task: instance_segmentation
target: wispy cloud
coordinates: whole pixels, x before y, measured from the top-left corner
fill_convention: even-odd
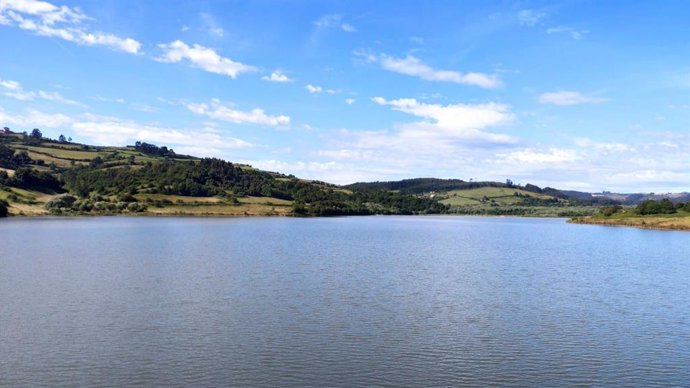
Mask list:
[[[269,75],[271,76],[263,76],[261,79],[265,81],[280,83],[286,83],[293,82],[293,79],[290,78],[280,70],[275,70]]]
[[[0,24],[16,26],[21,29],[34,32],[38,35],[57,38],[72,42],[81,45],[93,46],[98,45],[133,54],[138,54],[141,49],[141,43],[134,39],[121,37],[113,34],[91,31],[83,24],[90,18],[77,7],[57,6],[49,2],[34,0],[2,0],[0,4]]]
[[[524,26],[534,26],[540,23],[540,21],[544,19],[548,15],[544,12],[527,9],[523,9],[518,12],[517,17],[519,23]]]
[[[25,129],[34,128],[37,126],[52,128],[62,127],[70,124],[74,121],[72,118],[64,114],[58,113],[46,113],[33,109],[27,109],[25,114],[13,114],[5,112],[0,106],[0,123],[4,123],[1,125],[15,126],[15,125]]]
[[[579,157],[576,151],[571,149],[557,148],[551,148],[544,150],[536,150],[531,148],[512,151],[507,153],[500,153],[497,155],[498,159],[501,163],[514,164],[543,164],[566,163],[573,162],[579,159]]]
[[[276,115],[278,116],[267,115],[263,109],[257,108],[247,111],[238,110],[231,106],[224,105],[217,99],[213,99],[208,103],[189,103],[185,105],[187,109],[196,114],[206,116],[213,119],[225,121],[240,124],[255,124],[275,127],[286,126],[290,124],[290,117],[285,115]]]
[[[200,17],[203,23],[205,30],[213,37],[220,38],[224,37],[225,33],[224,29],[220,26],[215,17],[209,13],[201,12]]]
[[[50,92],[42,90],[34,91],[28,91],[23,88],[19,82],[11,80],[4,80],[0,79],[0,93],[6,96],[23,101],[33,101],[39,99],[71,105],[83,105],[73,100],[67,99],[57,92]]]
[[[356,28],[352,25],[348,23],[343,22],[343,15],[337,14],[328,14],[322,16],[312,23],[317,27],[321,29],[334,28],[338,28],[346,32],[356,32]]]
[[[161,62],[174,63],[185,61],[189,62],[194,67],[199,68],[208,72],[225,75],[231,78],[236,78],[238,74],[257,71],[256,67],[238,62],[232,60],[221,56],[215,50],[196,44],[190,46],[179,40],[166,44],[159,44],[158,46],[164,53],[156,59]]]
[[[346,100],[345,98],[345,103],[349,105],[352,105],[357,101],[353,98],[347,98]]]
[[[570,35],[573,39],[577,40],[581,40],[586,34],[590,32],[587,30],[578,30],[570,27],[562,26],[553,27],[546,29],[546,34],[557,34],[564,33]]]
[[[554,92],[544,93],[539,96],[539,102],[543,104],[550,104],[566,106],[569,105],[594,104],[606,103],[609,100],[605,98],[587,96],[575,91],[558,91]]]
[[[73,122],[71,126],[77,134],[102,145],[123,144],[129,141],[138,140],[145,140],[174,146],[179,145],[186,148],[193,147],[215,148],[220,149],[231,149],[251,147],[251,143],[233,137],[223,136],[216,131],[205,128],[199,130],[172,128],[126,120],[112,117],[92,115],[88,115],[84,118]]]
[[[353,53],[367,62],[374,62],[379,64],[383,69],[401,74],[417,77],[428,81],[445,82],[477,86],[484,88],[497,88],[503,85],[500,80],[496,75],[474,72],[463,73],[458,71],[435,69],[421,61],[419,58],[409,55],[403,58],[398,58],[382,54],[379,55],[361,50],[358,50]]]

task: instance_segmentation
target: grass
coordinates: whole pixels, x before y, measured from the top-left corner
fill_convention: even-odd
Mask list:
[[[196,206],[184,206],[174,205],[161,208],[155,208],[149,207],[148,211],[142,214],[155,215],[177,215],[200,216],[254,216],[277,215],[287,216],[292,214],[292,208],[285,206],[278,206],[255,204],[241,204],[239,205],[218,205]]]
[[[30,158],[34,160],[41,160],[48,164],[54,163],[56,166],[64,168],[70,167],[72,165],[72,161],[57,157],[41,154],[31,151],[26,152]],[[73,162],[76,164],[83,164],[86,162]]]
[[[248,196],[246,197],[237,198],[240,204],[249,205],[256,205],[277,206],[292,206],[293,201],[274,198],[264,197],[258,197]]]
[[[197,197],[176,195],[156,194],[148,194],[145,193],[141,194],[137,194],[134,196],[137,200],[142,201],[149,199],[153,201],[163,201],[167,200],[173,203],[177,203],[179,202],[187,204],[207,204],[220,203],[224,201],[220,198],[216,197]]]
[[[10,205],[9,210],[10,215],[16,215],[35,216],[48,214],[48,211],[44,207],[44,203],[55,196],[38,192],[13,187],[0,189],[0,199],[8,201]],[[10,197],[15,197],[14,200],[10,200]]]
[[[530,197],[547,200],[552,198],[550,196],[512,188],[492,187],[483,187],[479,188],[466,190],[456,190],[445,192],[437,193],[435,198],[442,198],[440,202],[447,205],[454,206],[480,206],[488,202],[483,199],[487,198],[489,203],[490,201],[500,206],[516,205],[522,202],[524,197]],[[516,196],[517,193],[522,196]]]
[[[643,216],[635,214],[631,211],[626,211],[607,217],[602,215],[598,215],[587,217],[581,217],[573,218],[570,222],[574,223],[616,226],[625,226],[649,229],[680,230],[690,230],[690,212],[680,211],[674,214],[652,215],[647,215]]]
[[[47,146],[17,146],[16,149],[23,149],[30,151],[45,153],[57,158],[67,159],[88,160],[92,159],[98,156],[104,157],[108,152],[86,151],[67,149],[58,148]]]

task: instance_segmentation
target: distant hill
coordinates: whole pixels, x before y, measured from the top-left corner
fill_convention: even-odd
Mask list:
[[[432,192],[473,189],[483,187],[505,187],[507,184],[496,182],[469,182],[458,179],[419,178],[418,178],[413,179],[407,179],[398,181],[368,182],[360,182],[344,186],[347,188],[358,190],[390,190],[397,191],[408,194],[422,194]]]
[[[250,166],[216,159],[177,154],[173,149],[143,142],[124,147],[95,146],[71,142],[62,136],[57,140],[45,138],[37,129],[30,134],[7,131],[0,132],[0,201],[8,201],[10,214],[102,214],[125,213],[217,215],[313,215],[426,214],[454,213],[465,214],[495,214],[561,216],[592,214],[600,206],[621,204],[636,205],[644,201],[668,198],[677,203],[690,201],[690,193],[648,194],[591,193],[537,186],[532,184],[516,185],[511,182],[469,181],[457,179],[420,178],[395,181],[361,182],[340,186],[257,169]]]

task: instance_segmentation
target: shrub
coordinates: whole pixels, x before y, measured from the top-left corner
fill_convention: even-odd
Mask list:
[[[6,201],[2,200],[0,200],[0,217],[7,217],[9,212],[8,209],[9,205]]]

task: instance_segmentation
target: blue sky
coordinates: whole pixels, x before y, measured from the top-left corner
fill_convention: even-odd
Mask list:
[[[537,1],[250,1],[68,1],[0,0],[0,124],[18,131],[39,127],[47,136],[69,135],[76,141],[102,145],[125,145],[140,140],[173,147],[178,153],[218,157],[267,169],[335,183],[425,177],[495,180],[592,191],[690,191],[690,30],[687,26],[690,4],[686,1],[642,2],[594,1],[541,2]]]

